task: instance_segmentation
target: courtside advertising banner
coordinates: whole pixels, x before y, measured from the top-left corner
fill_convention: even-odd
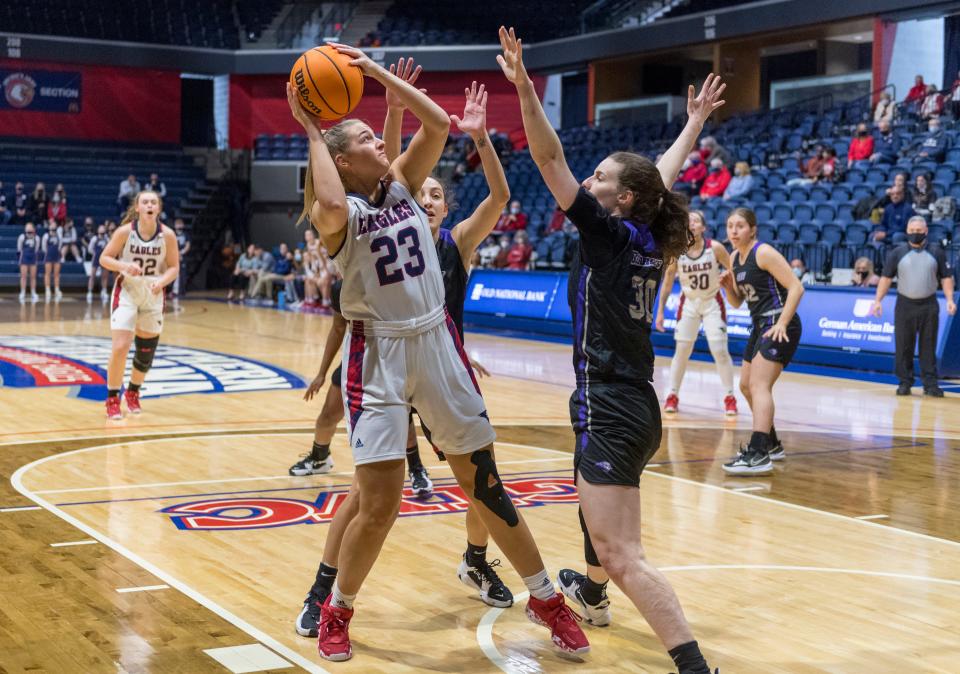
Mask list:
[[[894,329],[896,294],[889,294],[883,301],[881,318],[870,314],[875,291],[825,287],[807,287],[798,311],[803,327],[801,345],[847,351],[893,354],[895,350]],[[567,274],[552,272],[529,273],[492,270],[475,270],[471,276],[465,306],[465,312],[517,318],[538,318],[543,320],[571,322],[571,317],[567,301]],[[745,304],[736,309],[727,304],[728,332],[731,338],[747,339],[753,324]],[[671,334],[676,324],[676,314],[680,298],[680,285],[676,283],[667,300],[664,313],[664,327]],[[948,325],[945,298],[938,297],[941,313],[937,343],[940,354]]]
[[[0,99],[0,109],[46,112],[79,113],[81,102],[81,87],[82,77],[80,72],[37,70],[12,70],[2,69],[0,73],[0,83],[3,89],[3,95]]]

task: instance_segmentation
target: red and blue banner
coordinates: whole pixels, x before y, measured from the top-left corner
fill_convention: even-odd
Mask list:
[[[82,76],[80,72],[73,71],[29,70],[16,70],[0,69],[0,84],[3,90],[3,95],[0,99],[0,109],[9,109],[25,111],[71,113],[81,113],[81,90]]]

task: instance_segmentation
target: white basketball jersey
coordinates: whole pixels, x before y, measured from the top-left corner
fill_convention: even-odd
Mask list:
[[[713,252],[711,239],[705,239],[702,253],[697,258],[692,258],[686,252],[678,258],[678,275],[682,290],[685,296],[691,299],[701,299],[713,297],[719,292],[719,265]]]
[[[403,185],[393,180],[382,192],[379,203],[372,203],[362,196],[353,194],[347,195],[348,217],[346,238],[334,261],[343,278],[341,297],[341,313],[347,320],[371,321],[375,324],[411,321],[444,310],[444,288],[438,258],[426,214]]]
[[[159,222],[152,238],[144,239],[140,235],[137,221],[132,221],[131,229],[119,258],[122,262],[135,262],[141,267],[143,279],[153,279],[162,275],[166,270],[166,257],[165,240],[163,236],[164,227]]]

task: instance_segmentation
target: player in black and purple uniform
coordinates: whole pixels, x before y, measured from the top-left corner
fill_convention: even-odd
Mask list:
[[[772,389],[783,370],[790,362],[797,349],[802,331],[800,320],[796,313],[804,288],[784,257],[773,247],[756,240],[757,217],[749,208],[735,208],[727,218],[727,235],[734,248],[731,258],[732,268],[721,275],[721,282],[726,288],[728,301],[736,308],[746,301],[754,324],[744,352],[741,370],[740,387],[751,408],[753,419],[753,431],[749,445],[723,467],[725,472],[736,475],[760,475],[773,472],[772,461],[784,459],[784,450],[774,430],[774,404]]]
[[[19,299],[21,303],[26,301],[26,291],[28,280],[31,288],[31,301],[36,302],[40,299],[36,291],[37,261],[42,258],[41,241],[37,235],[33,222],[27,222],[23,232],[19,235],[17,243],[18,262],[20,273],[20,290]]]
[[[639,485],[642,469],[661,444],[660,408],[652,384],[654,354],[650,339],[656,297],[665,266],[687,250],[691,242],[685,200],[669,190],[709,115],[721,105],[724,86],[711,73],[698,96],[689,86],[687,109],[689,121],[678,139],[656,166],[641,155],[619,151],[604,159],[581,185],[567,165],[559,138],[547,119],[522,60],[522,47],[514,32],[500,27],[502,54],[497,59],[507,78],[517,87],[530,152],[554,198],[581,235],[570,275],[568,297],[574,320],[574,363],[577,387],[570,400],[571,421],[576,435],[574,465],[580,500],[587,574],[564,569],[558,575],[565,594],[580,605],[589,624],[606,625],[611,621],[605,583],[611,578],[642,613],[670,653],[681,674],[710,674],[708,667],[668,580],[644,557],[640,536],[641,527]]]
[[[43,235],[42,244],[44,259],[44,271],[45,299],[48,303],[52,297],[58,301],[63,297],[60,289],[61,255],[62,238],[61,231],[55,220],[51,218],[48,222],[48,231]]]

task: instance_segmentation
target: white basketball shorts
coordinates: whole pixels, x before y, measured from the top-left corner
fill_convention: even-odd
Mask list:
[[[727,342],[727,325],[725,304],[722,296],[719,292],[713,297],[691,299],[682,294],[677,313],[677,322],[674,335],[676,341],[695,341],[697,337],[702,323],[706,338],[712,342],[718,341]]]
[[[129,278],[119,274],[113,290],[111,304],[111,330],[139,331],[151,334],[160,334],[162,330],[164,299],[163,292],[155,294],[150,291],[149,284],[153,279],[136,277]]]

